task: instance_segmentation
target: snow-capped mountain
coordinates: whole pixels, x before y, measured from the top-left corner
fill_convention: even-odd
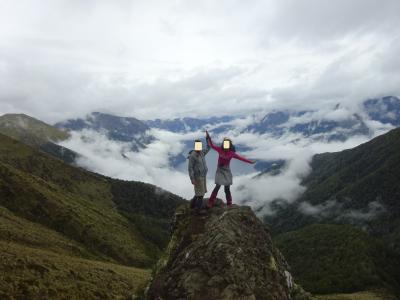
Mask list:
[[[369,117],[373,120],[380,122],[384,124],[389,124],[398,127],[400,124],[400,99],[392,96],[385,97],[376,99],[370,99],[364,102],[364,108]]]
[[[155,130],[159,129],[183,136],[189,133],[202,131],[208,129],[213,136],[239,136],[243,134],[257,135],[262,139],[272,138],[277,139],[286,138],[285,143],[296,143],[301,139],[303,143],[310,144],[317,142],[344,142],[353,136],[360,136],[372,138],[377,126],[383,125],[384,131],[400,125],[400,99],[394,96],[365,100],[358,111],[353,111],[339,104],[323,110],[278,110],[272,111],[261,117],[251,116],[228,116],[204,118],[185,118],[146,120],[141,120],[131,117],[120,117],[108,114],[96,112],[90,114],[84,118],[76,119],[56,124],[60,128],[66,128],[72,131],[77,131],[88,129],[106,134],[110,140],[131,143],[130,150],[139,151],[144,148],[157,138],[152,135],[151,129]],[[169,158],[169,166],[176,168],[185,162],[187,153],[191,148],[193,141],[190,137],[179,141],[183,144],[181,153],[172,153]],[[257,171],[270,174],[269,171],[285,165],[282,159],[275,160],[259,160],[254,167]],[[239,152],[249,151],[253,149],[252,145],[241,142],[235,144]]]
[[[346,111],[338,105],[333,110],[324,112],[318,111],[274,111],[267,114],[260,122],[249,125],[245,130],[261,134],[271,134],[274,136],[280,136],[286,133],[298,133],[305,137],[313,140],[336,141],[344,141],[351,136],[358,135],[370,135],[370,130],[363,120],[361,116],[356,113],[351,113]]]
[[[207,126],[219,124],[229,122],[236,118],[232,116],[224,116],[222,117],[213,117],[201,119],[199,118],[177,118],[169,120],[163,120],[159,119],[151,120],[144,121],[145,124],[152,128],[162,129],[177,133],[178,132],[190,132],[199,130],[203,129]]]
[[[106,134],[108,138],[112,140],[132,143],[132,150],[137,151],[141,148],[144,148],[146,144],[150,143],[154,138],[146,132],[151,128],[145,123],[133,117],[121,117],[98,112],[93,112],[84,118],[72,119],[55,124],[55,127],[67,129],[71,131],[92,130]]]

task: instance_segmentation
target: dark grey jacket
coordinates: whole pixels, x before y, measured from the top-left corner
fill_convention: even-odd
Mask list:
[[[189,152],[188,161],[189,159],[188,168],[189,176],[191,180],[192,180],[197,177],[206,177],[208,170],[206,163],[205,156],[209,151],[210,147],[207,143],[207,147],[198,153],[197,152],[193,150]]]

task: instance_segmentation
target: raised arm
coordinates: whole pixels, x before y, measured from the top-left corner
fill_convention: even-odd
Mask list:
[[[244,157],[243,157],[236,153],[234,153],[233,156],[233,158],[235,158],[242,161],[252,164],[256,163],[254,162],[256,161],[252,161]]]
[[[204,156],[208,153],[211,147],[208,142],[207,140],[207,142],[206,149],[203,149],[202,151]]]
[[[209,134],[208,135],[208,131],[206,131],[206,136],[207,144],[212,148],[219,153],[223,152],[222,151],[221,148],[214,145]]]

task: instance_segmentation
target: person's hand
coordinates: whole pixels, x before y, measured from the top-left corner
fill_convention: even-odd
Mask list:
[[[191,179],[191,182],[194,186],[195,184],[195,180],[193,179]]]
[[[256,162],[254,159],[251,163],[251,164],[255,164]]]

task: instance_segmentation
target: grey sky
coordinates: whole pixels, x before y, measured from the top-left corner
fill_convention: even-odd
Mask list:
[[[398,57],[400,50],[400,0],[350,0],[190,1],[134,1],[20,0],[16,1],[0,0],[0,114],[10,112],[23,112],[50,122],[78,116],[97,110],[146,119],[247,113],[277,107],[321,107],[341,101],[348,105],[354,105],[364,98],[387,95],[400,95],[400,61]]]

